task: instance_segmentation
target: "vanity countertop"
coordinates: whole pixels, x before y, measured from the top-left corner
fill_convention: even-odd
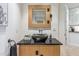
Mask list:
[[[50,39],[47,39],[45,43],[35,43],[31,41],[27,40],[22,40],[17,43],[17,45],[62,45],[61,41],[60,43],[56,38],[51,38],[51,42],[49,41]]]

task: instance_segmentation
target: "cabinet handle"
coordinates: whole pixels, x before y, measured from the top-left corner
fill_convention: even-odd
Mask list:
[[[38,50],[37,49],[35,53],[36,53],[37,56],[38,54]]]
[[[43,56],[43,54],[39,55],[42,56]]]
[[[51,23],[49,22],[51,21],[47,20],[47,24]]]
[[[52,14],[50,14],[50,18],[52,18]]]
[[[47,8],[47,12],[51,11],[49,10],[51,9]]]

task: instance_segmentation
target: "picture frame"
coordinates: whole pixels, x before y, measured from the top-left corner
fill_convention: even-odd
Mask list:
[[[8,3],[0,3],[0,32],[5,32],[6,30],[7,25],[8,27]]]

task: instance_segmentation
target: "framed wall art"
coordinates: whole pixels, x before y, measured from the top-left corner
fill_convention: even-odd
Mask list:
[[[8,27],[8,4],[6,3],[0,3],[0,32],[5,32],[6,30],[7,25]]]

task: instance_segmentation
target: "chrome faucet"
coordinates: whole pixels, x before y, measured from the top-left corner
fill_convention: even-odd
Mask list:
[[[39,34],[42,34],[43,30],[41,29],[39,29]]]

